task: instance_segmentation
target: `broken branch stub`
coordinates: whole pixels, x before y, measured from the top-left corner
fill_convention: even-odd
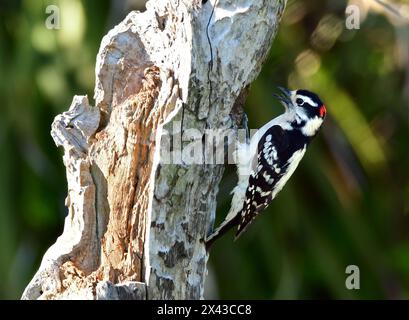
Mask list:
[[[168,163],[161,158],[163,150],[169,147],[164,137],[167,132],[180,136],[180,124],[176,133],[174,121],[183,122],[183,128],[194,128],[203,134],[209,128],[226,129],[233,126],[231,113],[239,112],[236,101],[242,100],[244,91],[257,75],[272,43],[286,2],[265,0],[206,1],[169,0],[148,2],[146,12],[132,12],[103,38],[96,63],[95,108],[89,105],[87,97],[75,96],[69,110],[56,117],[52,127],[52,136],[57,145],[64,147],[64,163],[67,171],[68,193],[66,204],[68,210],[63,233],[45,254],[39,269],[23,294],[22,299],[202,299],[207,257],[203,240],[213,224],[218,186],[223,173],[224,165]]]

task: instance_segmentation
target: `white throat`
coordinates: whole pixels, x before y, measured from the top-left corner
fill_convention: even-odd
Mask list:
[[[323,119],[317,116],[312,119],[309,119],[301,129],[302,133],[307,136],[313,136],[316,134],[323,122]]]

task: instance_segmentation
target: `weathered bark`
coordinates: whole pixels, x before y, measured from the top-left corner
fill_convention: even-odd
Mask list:
[[[174,132],[174,121],[183,121],[183,128],[194,128],[203,134],[207,128],[225,129],[233,126],[247,87],[257,75],[270,47],[285,5],[285,1],[258,0],[208,1],[165,0],[148,2],[145,13],[131,12],[124,21],[109,32],[102,41],[96,66],[95,108],[89,105],[87,97],[75,96],[70,110],[56,117],[52,127],[52,135],[57,145],[64,148],[64,162],[67,171],[68,193],[66,202],[68,212],[63,233],[45,254],[39,269],[23,294],[23,299],[197,299],[202,298],[207,258],[203,240],[213,224],[218,186],[225,166],[213,164],[167,164],[161,153],[168,148],[168,141],[163,139],[165,131]]]

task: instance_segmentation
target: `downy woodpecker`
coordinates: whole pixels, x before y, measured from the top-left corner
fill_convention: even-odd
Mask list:
[[[274,95],[285,107],[285,112],[272,120],[259,129],[249,142],[237,144],[236,151],[238,178],[238,183],[234,190],[230,210],[224,221],[206,240],[206,247],[209,248],[212,243],[232,227],[237,226],[236,239],[242,234],[250,223],[261,211],[265,209],[282,189],[295,170],[306,151],[308,145],[318,132],[326,115],[326,107],[315,93],[305,90],[296,90],[292,91],[279,87],[282,94]]]

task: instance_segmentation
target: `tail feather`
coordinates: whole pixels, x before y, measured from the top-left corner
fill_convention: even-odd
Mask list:
[[[231,207],[224,221],[215,229],[211,235],[207,237],[206,242],[206,248],[209,249],[212,244],[229,230],[233,227],[239,225],[240,219],[240,213],[243,208],[243,205],[247,189],[249,176],[251,169],[250,162],[251,164],[251,157],[250,146],[247,142],[245,143],[238,143],[236,147],[237,148],[234,154],[237,162],[236,166],[237,166],[238,183],[232,192],[233,196],[231,203]]]
[[[254,216],[253,218],[247,221],[243,221],[243,222],[238,224],[238,229],[235,235],[234,240],[235,241],[245,232],[250,224],[254,219]]]
[[[216,228],[211,235],[206,238],[206,249],[209,250],[209,249],[214,242],[232,228],[237,225],[239,221],[237,216],[234,218],[230,220],[226,220],[219,225],[220,226]]]

